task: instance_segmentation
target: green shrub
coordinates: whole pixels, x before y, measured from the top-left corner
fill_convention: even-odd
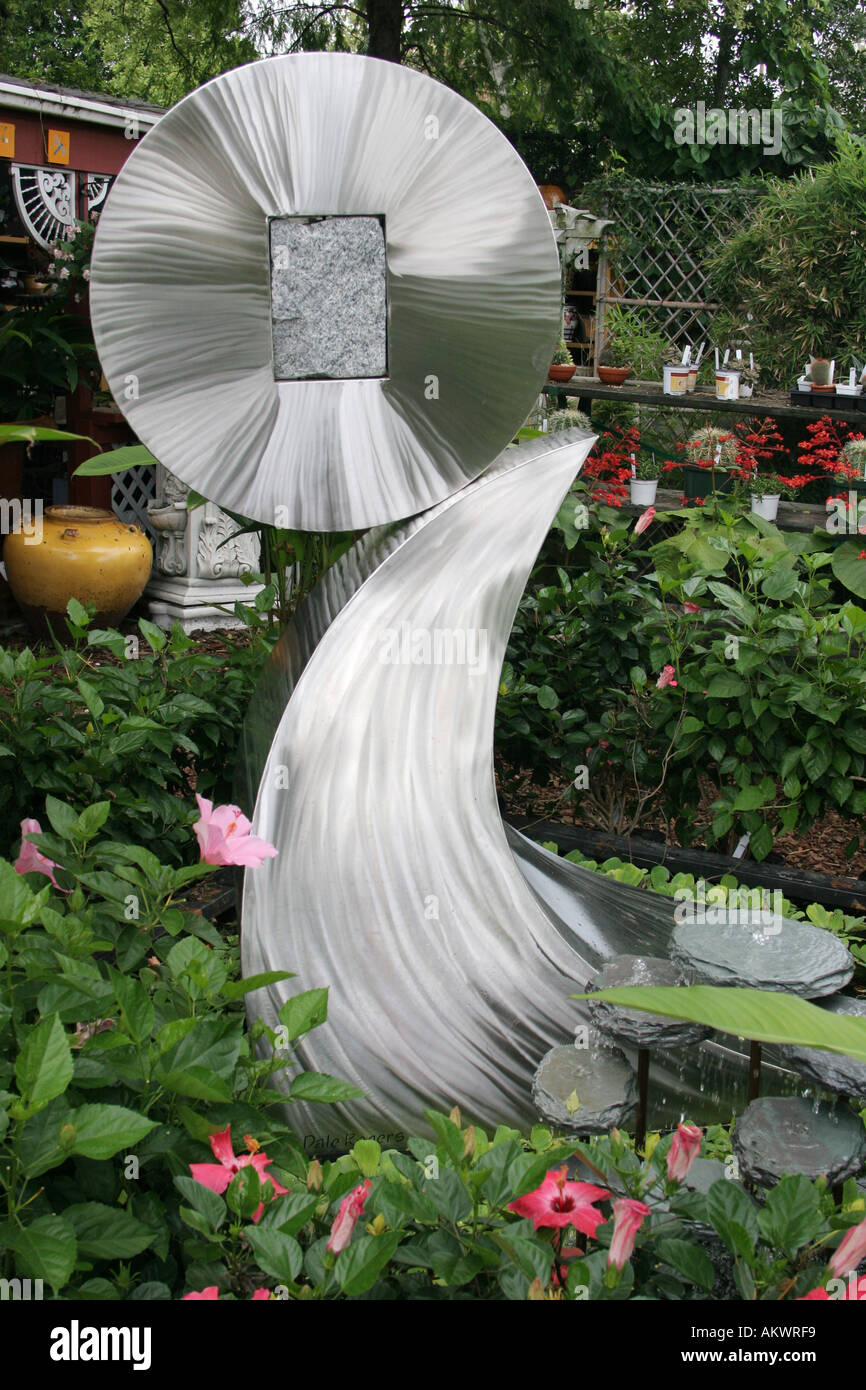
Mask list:
[[[744,228],[734,233],[711,263],[711,290],[721,306],[714,328],[723,335],[749,319],[749,335],[765,376],[792,385],[811,355],[837,359],[837,369],[848,364],[852,353],[862,356],[862,345],[866,339],[866,244],[862,232],[866,221],[866,144],[859,136],[841,135],[835,160],[791,179],[774,183]]]
[[[269,644],[266,632],[228,637],[229,661],[202,652],[177,624],[170,635],[141,618],[138,637],[109,630],[92,630],[83,607],[72,599],[68,624],[73,643],[48,655],[0,649],[0,765],[5,768],[6,793],[0,812],[0,848],[10,848],[23,818],[32,816],[47,792],[80,807],[107,798],[117,836],[146,846],[177,863],[188,835],[192,789],[212,799],[230,799],[235,747],[247,703]]]

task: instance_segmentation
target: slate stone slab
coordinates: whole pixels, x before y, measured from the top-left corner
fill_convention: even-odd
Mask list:
[[[532,1099],[542,1117],[558,1128],[581,1134],[604,1133],[614,1127],[627,1127],[636,1114],[637,1086],[634,1072],[625,1055],[617,1048],[609,1046],[594,1030],[589,1030],[589,1047],[580,1048],[570,1045],[555,1046],[544,1056],[533,1078]],[[580,1107],[572,1113],[565,1104],[575,1091]]]
[[[831,932],[811,925],[780,918],[774,927],[751,926],[732,919],[710,924],[680,923],[671,936],[671,958],[685,968],[692,968],[700,983],[789,992],[808,999],[836,993],[847,984],[853,973],[854,963],[849,951]]]
[[[688,1022],[675,1020],[630,1008],[624,1008],[604,1001],[588,999],[587,1004],[593,1022],[601,1033],[620,1043],[640,1048],[656,1046],[687,1046],[699,1043],[710,1035],[710,1029]],[[594,981],[586,986],[587,990],[596,991],[608,988],[638,985],[676,986],[694,983],[693,974],[674,962],[658,957],[623,955],[606,962]]]
[[[866,1099],[866,1064],[849,1057],[819,1049],[813,1049],[791,1045],[780,1046],[780,1052],[790,1065],[806,1079],[822,1089],[838,1094]],[[841,1015],[866,1018],[866,1002],[848,996],[838,995],[821,1004],[828,1012]]]
[[[287,217],[270,220],[271,302],[275,378],[279,380],[380,378],[387,376],[387,312],[385,236],[381,219],[367,216],[314,218]]]
[[[732,1134],[733,1152],[739,1163],[741,1179],[767,1186],[774,1184],[783,1174],[802,1174],[812,1180],[824,1174],[832,1184],[856,1176],[866,1164],[866,1132],[859,1117],[849,1110],[822,1104],[817,1107],[812,1103],[799,1097],[763,1097],[751,1102],[736,1122]]]

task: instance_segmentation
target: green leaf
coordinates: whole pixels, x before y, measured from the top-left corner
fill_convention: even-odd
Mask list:
[[[210,1231],[217,1231],[226,1220],[227,1212],[226,1204],[221,1196],[193,1178],[185,1174],[174,1177],[174,1184],[195,1210],[203,1216]]]
[[[834,549],[830,563],[833,574],[843,585],[860,598],[866,598],[866,559],[858,558],[864,547],[862,539],[845,541]]]
[[[303,1265],[303,1252],[296,1239],[280,1230],[271,1228],[253,1227],[245,1231],[245,1237],[252,1249],[257,1263],[261,1269],[282,1284],[289,1285],[297,1279]]]
[[[116,996],[122,1011],[122,1017],[131,1038],[137,1043],[150,1036],[155,1022],[154,1005],[147,990],[138,978],[122,975],[119,971],[111,970],[110,973]]]
[[[257,974],[238,981],[225,982],[222,986],[220,992],[226,999],[237,1000],[249,992],[294,977],[294,972],[278,971],[269,971]]]
[[[452,1161],[457,1167],[464,1163],[464,1139],[460,1129],[448,1116],[431,1109],[424,1112],[426,1118],[434,1130]]]
[[[767,1194],[764,1207],[758,1214],[758,1224],[762,1235],[768,1243],[782,1250],[790,1258],[817,1236],[824,1226],[820,1195],[814,1185],[802,1174],[783,1177]]]
[[[381,1148],[376,1140],[357,1140],[351,1151],[351,1155],[364,1178],[374,1178],[378,1173],[381,1154]]]
[[[155,624],[141,616],[138,621],[139,629],[153,651],[158,653],[164,649],[168,640],[165,632]]]
[[[147,1249],[156,1238],[156,1233],[123,1209],[93,1202],[65,1207],[63,1214],[73,1227],[77,1238],[79,1255],[88,1258],[106,1260],[129,1259]]]
[[[707,687],[707,695],[712,698],[727,698],[741,694],[747,690],[746,683],[737,675],[733,672],[723,672],[711,677]]]
[[[131,468],[143,466],[156,466],[157,461],[153,454],[143,445],[132,445],[113,449],[87,460],[74,470],[73,477],[102,477],[124,472]]]
[[[327,1102],[332,1103],[349,1099],[362,1098],[365,1093],[350,1083],[325,1073],[311,1072],[302,1072],[292,1080],[289,1092],[289,1099]]]
[[[753,1258],[755,1245],[758,1239],[759,1231],[755,1205],[741,1186],[733,1179],[719,1179],[711,1185],[707,1194],[706,1205],[707,1217],[720,1237],[734,1254],[746,1259]]]
[[[87,611],[77,598],[72,597],[68,601],[66,607],[66,612],[73,625],[80,628],[86,628],[89,624],[89,616]]]
[[[715,1282],[715,1269],[708,1255],[698,1246],[688,1241],[672,1238],[664,1238],[655,1243],[654,1250],[657,1256],[685,1276],[688,1280],[709,1292],[713,1290]]]
[[[773,832],[765,820],[750,836],[749,848],[755,860],[762,861],[773,848],[774,840]]]
[[[295,1039],[326,1020],[328,1003],[328,988],[322,988],[307,991],[288,999],[279,1010],[280,1021],[287,1028],[288,1040]]]
[[[87,807],[78,818],[78,827],[80,838],[84,840],[90,840],[97,834],[107,820],[110,810],[110,801],[104,801],[95,803]]]
[[[70,1152],[91,1158],[103,1159],[112,1157],[122,1149],[132,1147],[158,1126],[155,1122],[136,1112],[125,1107],[105,1104],[86,1104],[70,1112],[68,1122],[73,1128],[75,1136],[71,1139]]]
[[[866,1019],[833,1014],[796,996],[761,990],[698,985],[677,987],[635,986],[601,990],[592,998],[669,1017],[703,1024],[719,1031],[762,1042],[785,1043],[828,1050],[866,1062]],[[590,997],[577,993],[571,998],[580,999]]]
[[[740,790],[733,804],[733,810],[752,810],[760,808],[772,799],[772,792],[768,793],[760,785],[750,784]]]
[[[10,927],[21,928],[29,925],[37,919],[49,895],[50,884],[35,895],[24,879],[6,860],[0,859],[0,921]]]
[[[537,702],[542,709],[551,710],[557,707],[559,703],[559,698],[555,690],[550,686],[546,684],[540,687],[537,693]]]
[[[830,765],[831,759],[831,753],[829,748],[822,744],[817,745],[807,742],[800,751],[800,761],[810,781],[814,782],[824,774]]]
[[[15,1074],[19,1089],[31,1114],[35,1113],[66,1090],[72,1079],[74,1068],[68,1037],[56,1014],[43,1020],[30,1031],[16,1059]]]
[[[258,1170],[250,1164],[238,1170],[227,1189],[225,1198],[228,1208],[243,1218],[250,1219],[262,1201],[262,1185]]]
[[[74,1227],[63,1217],[53,1214],[40,1217],[22,1230],[15,1228],[5,1230],[4,1240],[15,1253],[17,1267],[24,1277],[41,1279],[51,1287],[55,1294],[59,1293],[71,1277],[77,1259],[77,1245]]]
[[[56,834],[65,840],[70,841],[75,838],[75,832],[78,827],[78,816],[73,809],[51,795],[47,795],[45,803],[46,811],[49,821]]]
[[[376,1236],[364,1235],[354,1241],[338,1255],[335,1267],[335,1275],[343,1290],[348,1296],[354,1296],[365,1292],[373,1286],[382,1270],[392,1257],[402,1239],[403,1231],[395,1231]]]

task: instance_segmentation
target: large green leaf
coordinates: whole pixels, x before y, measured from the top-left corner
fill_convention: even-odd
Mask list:
[[[288,1040],[295,1039],[326,1021],[328,1002],[328,987],[310,990],[289,998],[279,1010],[280,1021],[287,1028]]]
[[[59,1018],[55,1015],[41,1021],[28,1035],[16,1060],[15,1075],[21,1093],[31,1113],[42,1108],[66,1090],[73,1076],[74,1066],[68,1038]]]
[[[757,990],[697,985],[678,987],[634,986],[603,990],[592,996],[625,1007],[698,1023],[726,1033],[762,1042],[785,1043],[827,1050],[866,1062],[866,1019],[833,1014],[793,995]],[[582,994],[570,996],[577,999],[590,997]]]
[[[290,1099],[334,1103],[345,1100],[363,1097],[364,1093],[353,1084],[325,1073],[311,1072],[302,1072],[293,1079],[289,1093]]]
[[[656,1243],[654,1250],[659,1258],[669,1264],[693,1283],[711,1293],[716,1279],[714,1266],[707,1254],[698,1246],[689,1241],[675,1238],[663,1238]]]
[[[303,1253],[301,1247],[293,1237],[277,1229],[253,1227],[245,1231],[245,1237],[252,1249],[257,1263],[261,1269],[282,1284],[288,1285],[296,1280],[301,1270],[303,1262]]]
[[[70,1137],[70,1151],[85,1157],[103,1159],[112,1157],[123,1148],[133,1146],[158,1126],[155,1122],[136,1112],[125,1107],[105,1104],[86,1104],[70,1112],[68,1122],[74,1132]]]
[[[95,1202],[72,1205],[65,1209],[63,1215],[72,1225],[76,1234],[79,1254],[89,1258],[105,1260],[129,1259],[145,1250],[156,1238],[156,1233],[123,1209]]]
[[[130,468],[146,465],[156,466],[157,461],[153,454],[143,445],[131,445],[112,450],[96,455],[82,463],[74,472],[73,476],[82,477],[93,477],[108,476],[125,471]]]
[[[372,1287],[381,1271],[393,1255],[403,1235],[402,1230],[374,1236],[364,1235],[354,1241],[338,1255],[335,1270],[336,1276],[344,1292],[349,1296],[361,1294]]]
[[[831,561],[831,568],[836,578],[847,588],[861,598],[866,598],[866,558],[859,558],[866,547],[862,538],[847,540],[834,549]]]
[[[74,1228],[64,1217],[52,1214],[38,1218],[23,1229],[7,1228],[4,1234],[4,1241],[15,1253],[17,1270],[25,1277],[42,1279],[56,1293],[60,1291],[72,1275],[77,1256],[77,1246]]]

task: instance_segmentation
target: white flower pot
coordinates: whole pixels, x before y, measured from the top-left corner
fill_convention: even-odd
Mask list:
[[[747,398],[752,396],[753,392],[753,386],[750,384],[745,384],[741,381],[739,385],[739,396],[742,398]]]
[[[737,370],[718,369],[715,376],[717,399],[728,399],[733,400],[738,399],[740,374]]]
[[[769,521],[775,521],[781,494],[770,494],[762,496],[751,494],[751,511]]]
[[[632,478],[630,482],[630,499],[632,504],[642,506],[649,506],[655,503],[658,479],[644,480]]]
[[[663,394],[683,394],[687,392],[691,373],[689,368],[681,365],[675,365],[663,364]]]

